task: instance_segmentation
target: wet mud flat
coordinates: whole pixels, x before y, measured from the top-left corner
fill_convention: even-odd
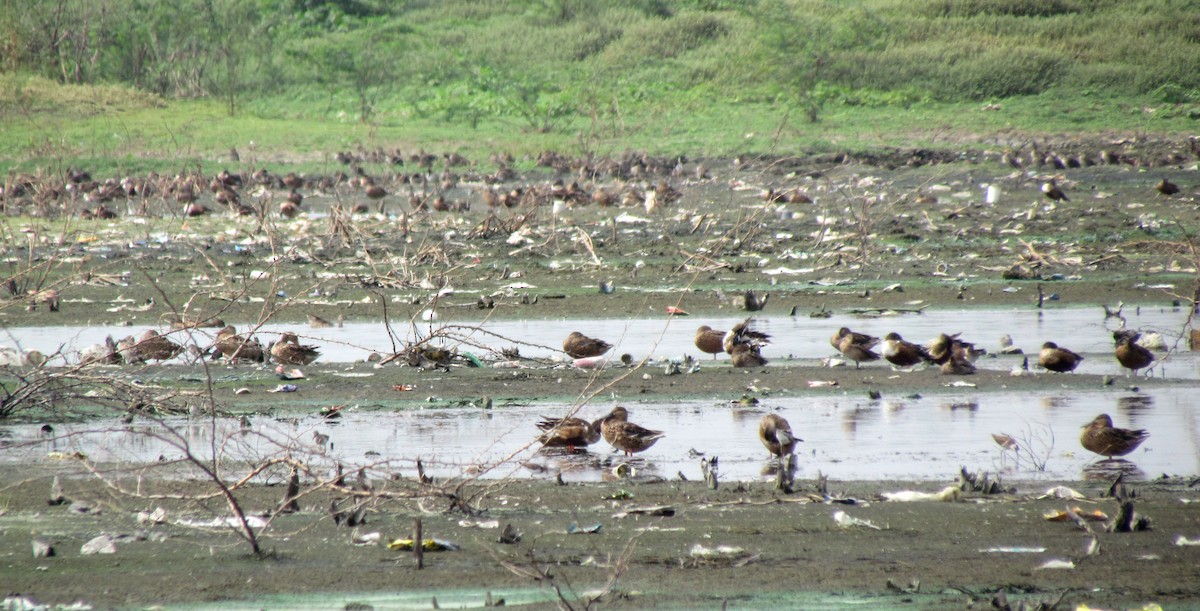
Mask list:
[[[1043,516],[1069,507],[1116,516],[1117,502],[1102,497],[1108,483],[1066,482],[1089,499],[1036,498],[1058,482],[1019,486],[1011,493],[967,493],[957,502],[895,502],[880,500],[881,493],[915,489],[933,493],[955,482],[829,482],[829,492],[854,504],[829,504],[813,494],[815,481],[797,480],[797,492],[785,495],[766,482],[721,483],[715,491],[703,482],[635,478],[595,483],[558,485],[551,479],[467,483],[460,489],[471,510],[447,510],[447,498],[372,503],[364,524],[353,528],[335,525],[328,512],[328,494],[301,498],[301,511],[276,517],[264,532],[265,558],[256,559],[229,529],[184,525],[211,520],[220,502],[192,503],[116,496],[95,478],[69,476],[70,464],[4,470],[5,513],[0,518],[0,570],[7,592],[50,605],[84,601],[99,607],[343,608],[355,602],[379,608],[432,608],[432,602],[480,608],[486,598],[547,609],[556,606],[555,586],[576,609],[595,596],[607,608],[662,608],[835,608],[846,606],[933,608],[989,607],[999,591],[1012,603],[1129,608],[1157,602],[1167,608],[1189,608],[1200,599],[1200,547],[1178,544],[1200,538],[1197,489],[1184,479],[1163,479],[1136,484],[1136,512],[1152,519],[1152,530],[1129,533],[1103,532],[1103,522],[1089,522],[1092,533]],[[458,545],[455,551],[428,551],[418,571],[411,552],[386,549],[387,541],[410,537],[418,515],[426,536]],[[246,509],[255,513],[277,507],[283,486],[254,486],[244,491]],[[59,471],[68,505],[46,506],[47,476]],[[81,546],[103,533],[115,539],[115,554],[81,555]],[[56,556],[35,559],[30,552],[33,538],[53,545]],[[136,514],[163,508],[162,523],[139,521]],[[521,536],[517,543],[498,542],[508,525]],[[835,516],[839,511],[865,525],[841,526]],[[171,487],[152,483],[145,492],[172,492]]]

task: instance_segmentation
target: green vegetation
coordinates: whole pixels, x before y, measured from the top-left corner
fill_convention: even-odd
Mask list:
[[[45,166],[62,159],[115,158],[136,166],[143,160],[208,158],[232,145],[301,154],[295,161],[320,162],[303,154],[385,143],[451,148],[480,153],[500,147],[525,153],[551,147],[586,152],[633,148],[694,154],[727,154],[903,144],[932,145],[949,131],[978,135],[1010,131],[1037,133],[1084,130],[1191,132],[1200,109],[1200,41],[1185,3],[1172,0],[897,0],[741,2],[718,0],[407,0],[187,0],[167,3],[144,0],[38,0],[0,6],[0,159]]]

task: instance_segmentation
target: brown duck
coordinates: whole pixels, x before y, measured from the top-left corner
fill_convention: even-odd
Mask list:
[[[1114,354],[1116,358],[1123,367],[1132,371],[1136,375],[1138,370],[1149,367],[1154,363],[1155,357],[1150,350],[1136,343],[1141,333],[1125,330],[1114,331],[1114,339],[1116,343]]]
[[[863,346],[867,349],[872,348],[880,342],[878,338],[870,335],[853,331],[846,327],[840,327],[830,338],[830,343],[836,350],[842,351],[842,346],[847,337],[850,343],[857,344]]]
[[[563,351],[573,358],[585,358],[599,356],[611,349],[612,345],[602,340],[590,338],[578,332],[572,332],[563,342]]]
[[[169,360],[184,352],[184,347],[151,329],[146,331],[135,340],[127,343],[123,340],[121,353],[126,363],[131,364],[137,364],[152,360],[157,361]]]
[[[226,326],[218,332],[214,346],[218,352],[235,364],[239,358],[261,363],[265,361],[265,351],[257,339],[247,339],[239,336],[233,326]]]
[[[898,333],[892,332],[885,336],[883,344],[882,355],[887,361],[898,367],[911,367],[932,361],[932,357],[924,347],[904,340]]]
[[[539,438],[544,446],[555,447],[566,447],[573,451],[578,448],[585,448],[600,439],[601,435],[602,418],[590,423],[583,419],[575,417],[561,418],[543,417],[541,421],[537,423],[537,427],[544,432]]]
[[[1068,349],[1059,347],[1055,342],[1045,342],[1042,347],[1039,353],[1039,364],[1044,368],[1051,371],[1059,373],[1065,373],[1073,371],[1084,358],[1078,354]]]
[[[313,346],[300,344],[296,334],[289,332],[284,332],[276,343],[271,346],[270,353],[273,359],[280,364],[291,365],[307,365],[316,360],[320,354],[319,350]]]
[[[770,362],[761,354],[759,346],[751,344],[736,344],[731,355],[731,363],[734,367],[743,368],[747,368],[758,367],[767,365]]]
[[[601,419],[601,431],[605,440],[615,448],[622,451],[629,457],[636,452],[642,452],[654,445],[658,440],[665,436],[664,432],[651,430],[628,421],[628,410],[622,406],[617,406],[607,415]]]
[[[754,330],[755,322],[754,317],[749,317],[742,322],[735,325],[723,336],[722,345],[726,353],[734,355],[738,346],[746,346],[756,352],[762,346],[770,343],[770,335]]]
[[[787,420],[777,414],[768,414],[761,419],[759,427],[759,438],[772,456],[781,457],[793,454],[796,442],[804,441],[793,435],[791,427]]]
[[[1149,433],[1142,429],[1127,429],[1114,427],[1110,416],[1106,414],[1101,414],[1088,424],[1084,426],[1080,438],[1080,443],[1085,449],[1108,458],[1127,455],[1138,447],[1143,441],[1149,437]]]
[[[869,348],[875,342],[865,343],[859,343],[855,342],[854,334],[850,333],[843,336],[838,347],[839,350],[845,357],[854,361],[857,369],[863,361],[872,361],[880,359],[880,355]],[[876,342],[877,338],[870,338]]]
[[[697,329],[694,340],[695,346],[703,352],[713,355],[714,361],[718,354],[725,352],[724,345],[724,338],[727,332],[712,329],[709,325],[703,325]]]

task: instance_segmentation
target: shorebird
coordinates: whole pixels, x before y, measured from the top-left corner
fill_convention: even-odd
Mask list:
[[[1114,354],[1116,358],[1123,367],[1132,371],[1135,376],[1138,370],[1149,367],[1154,363],[1155,357],[1150,350],[1137,343],[1137,339],[1142,335],[1138,332],[1126,330],[1119,330],[1113,333],[1116,344]]]
[[[601,431],[605,440],[615,448],[622,451],[629,457],[636,452],[641,452],[651,447],[660,439],[665,436],[664,432],[651,430],[628,421],[628,410],[622,406],[616,406],[610,413],[601,419]]]
[[[892,332],[884,337],[882,356],[889,362],[898,367],[912,367],[933,360],[926,348],[911,342],[905,341],[898,333]]]
[[[563,342],[563,348],[564,352],[573,358],[585,358],[599,356],[611,349],[612,345],[605,341],[588,337],[576,331],[571,333]]]
[[[541,421],[537,422],[537,427],[544,433],[538,438],[544,446],[557,447],[566,447],[572,451],[578,448],[585,448],[600,439],[601,435],[602,418],[590,423],[578,417],[556,418],[543,416]]]
[[[787,420],[777,414],[767,414],[761,419],[759,427],[759,437],[763,444],[771,455],[780,458],[794,453],[795,443],[804,441],[794,436],[790,425]]]
[[[1084,358],[1078,354],[1068,349],[1062,348],[1053,342],[1045,342],[1042,347],[1039,353],[1039,364],[1044,368],[1048,370],[1060,373],[1072,372]]]
[[[1148,432],[1142,429],[1127,429],[1114,427],[1109,414],[1101,414],[1083,427],[1079,442],[1085,449],[1110,459],[1115,456],[1125,456],[1134,450],[1149,436]]]

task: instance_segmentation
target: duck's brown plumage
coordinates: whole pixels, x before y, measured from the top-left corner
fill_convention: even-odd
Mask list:
[[[319,350],[312,346],[300,344],[297,336],[293,333],[285,332],[281,336],[278,342],[271,346],[270,351],[271,356],[279,363],[287,365],[308,365],[317,359],[320,354]]]
[[[919,364],[932,361],[932,357],[924,347],[904,340],[898,333],[893,332],[884,337],[882,356],[889,362],[898,367],[912,367]]]
[[[866,334],[853,331],[846,327],[840,327],[830,338],[830,344],[837,350],[842,351],[842,346],[848,339],[849,343],[856,344],[863,346],[867,349],[873,348],[879,342],[879,338]]]
[[[1106,414],[1101,414],[1083,428],[1080,438],[1081,445],[1086,449],[1109,458],[1126,455],[1134,450],[1149,436],[1148,432],[1142,429],[1127,429],[1114,427],[1111,418]]]
[[[839,351],[847,358],[854,360],[857,369],[863,361],[871,361],[880,359],[880,355],[869,348],[874,344],[861,343],[856,343],[852,334],[849,334],[842,337],[841,341],[838,347]]]
[[[612,348],[611,344],[605,341],[588,337],[578,332],[572,332],[563,342],[563,351],[573,358],[585,358],[599,356],[603,354]]]
[[[628,457],[637,452],[641,452],[651,447],[660,439],[666,435],[662,432],[648,429],[628,421],[628,410],[622,406],[618,406],[602,419],[601,430],[604,439],[615,448],[624,452]]]
[[[1084,358],[1080,355],[1068,349],[1059,347],[1055,342],[1045,342],[1042,347],[1039,353],[1039,364],[1044,368],[1048,370],[1060,373],[1072,372]]]
[[[734,367],[743,368],[758,367],[767,365],[770,362],[761,354],[760,349],[757,345],[749,344],[739,344],[734,346],[731,356],[731,363]]]
[[[974,344],[960,339],[959,334],[948,335],[943,333],[928,344],[928,352],[935,364],[943,365],[953,357],[973,363],[985,350],[976,348]]]
[[[214,346],[220,353],[235,363],[239,359],[244,359],[256,362],[263,362],[265,358],[265,352],[261,344],[255,339],[247,339],[237,335],[236,330],[233,326],[226,326],[218,332]]]
[[[755,330],[755,317],[749,317],[743,321],[734,326],[723,336],[722,345],[725,351],[732,355],[739,351],[738,346],[744,346],[752,348],[756,353],[761,346],[770,343],[770,336],[765,333]]]
[[[955,353],[942,363],[940,367],[943,374],[950,375],[968,375],[973,374],[977,371],[975,365],[961,353]]]
[[[544,432],[539,438],[543,445],[554,447],[585,448],[600,439],[603,418],[590,423],[578,417],[556,418],[543,416],[541,421],[537,422],[537,427]]]
[[[184,347],[164,336],[160,335],[154,330],[147,330],[135,340],[125,344],[122,349],[122,355],[126,363],[131,364],[143,363],[151,360],[158,361],[169,360],[184,352]]]
[[[723,342],[726,332],[712,329],[710,326],[705,325],[698,328],[695,335],[694,342],[696,347],[703,352],[713,355],[714,360],[716,355],[725,352]]]
[[[1153,353],[1148,349],[1135,342],[1140,337],[1140,333],[1129,331],[1118,331],[1113,333],[1116,344],[1114,353],[1115,357],[1123,367],[1132,371],[1136,375],[1138,370],[1151,366],[1155,360]]]
[[[1156,185],[1156,190],[1161,194],[1169,196],[1174,195],[1180,192],[1180,188],[1165,177]]]
[[[761,419],[759,429],[759,438],[770,453],[774,456],[780,457],[794,453],[795,443],[801,440],[794,436],[790,425],[787,420],[777,414],[768,414]]]

